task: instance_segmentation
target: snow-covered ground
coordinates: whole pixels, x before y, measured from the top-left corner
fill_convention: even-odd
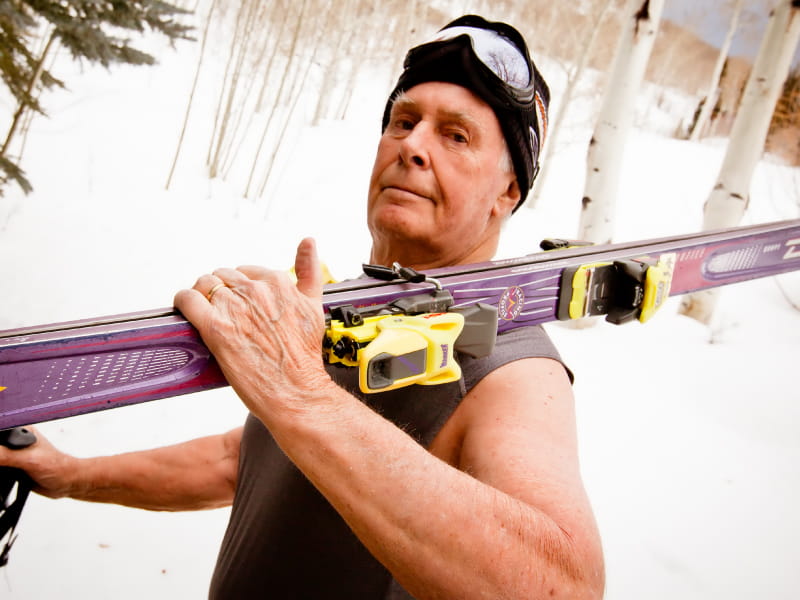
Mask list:
[[[0,200],[0,329],[168,306],[175,291],[218,266],[258,263],[280,268],[290,265],[297,241],[308,234],[317,237],[323,257],[338,277],[355,275],[370,246],[364,223],[364,198],[384,100],[384,89],[361,88],[347,122],[330,122],[297,131],[279,159],[268,200],[243,200],[237,185],[203,177],[206,138],[190,133],[170,191],[164,189],[192,79],[197,45],[181,44],[177,52],[161,51],[155,68],[80,69],[61,57],[58,69],[71,89],[45,97],[52,119],[34,119],[23,164],[36,190],[27,198],[11,187]],[[607,559],[608,599],[795,599],[800,585],[796,544],[800,534],[800,399],[795,376],[800,346],[800,314],[785,299],[800,303],[800,273],[725,288],[712,329],[677,315],[674,299],[648,325],[598,326],[583,331],[553,325],[547,328],[575,373],[583,472],[601,529]],[[10,562],[0,577],[0,596],[11,599],[74,598],[88,599],[203,598],[227,517],[227,510],[185,514],[165,514],[33,497],[25,511]],[[618,209],[617,241],[697,231],[702,207],[724,153],[723,140],[694,144],[636,130],[628,146]],[[83,456],[121,452],[181,441],[239,425],[246,412],[230,391],[224,389],[44,424],[39,428],[64,450]],[[521,209],[508,225],[500,254],[511,255],[535,251],[542,236],[575,236],[582,192],[584,144],[575,142],[557,153],[543,199],[535,210]],[[763,161],[756,172],[747,224],[799,217],[800,171]],[[198,112],[216,100],[209,95],[198,100]]]

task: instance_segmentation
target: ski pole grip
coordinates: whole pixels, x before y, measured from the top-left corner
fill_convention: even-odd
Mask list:
[[[7,466],[0,466],[0,515],[5,507],[6,514],[9,508],[9,495],[16,484],[29,490],[33,487],[33,481],[24,470]],[[31,430],[24,427],[16,427],[11,429],[0,430],[0,445],[15,450],[23,449],[33,444],[37,438]],[[7,515],[1,515],[0,520],[0,539],[4,536],[8,529],[13,529],[14,523],[9,523]],[[20,513],[25,501],[26,492],[21,496]],[[0,553],[0,566],[4,565],[2,556],[6,553]],[[20,498],[19,488],[16,497]],[[15,523],[17,516],[13,519]]]
[[[10,429],[0,430],[0,445],[4,446],[13,450],[18,450],[26,448],[36,442],[36,437],[32,430],[22,427],[16,427]],[[15,483],[25,484],[31,487],[32,481],[25,471],[17,468],[5,466],[0,466],[0,499],[3,503],[0,508],[7,503],[8,499],[7,497]],[[5,533],[0,531],[0,538]]]
[[[17,427],[0,431],[0,444],[8,448],[15,450],[26,448],[36,442],[36,436],[32,431],[24,427]]]

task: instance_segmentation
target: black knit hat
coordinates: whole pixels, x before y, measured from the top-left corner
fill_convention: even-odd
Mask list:
[[[466,15],[453,21],[440,30],[439,38],[412,48],[405,57],[404,69],[386,104],[381,129],[386,130],[394,100],[402,93],[421,83],[438,81],[457,84],[470,90],[490,106],[496,115],[509,150],[522,197],[514,210],[524,202],[539,170],[538,160],[547,129],[547,110],[549,102],[549,88],[530,57],[524,38],[517,30],[508,24],[488,21],[476,15]],[[529,76],[528,86],[520,89],[504,84],[492,70],[477,59],[468,35],[442,36],[442,32],[453,27],[464,27],[488,30],[494,32],[517,48],[527,64]]]

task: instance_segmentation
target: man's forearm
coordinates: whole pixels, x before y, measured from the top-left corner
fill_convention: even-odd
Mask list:
[[[265,419],[285,452],[336,508],[365,545],[413,595],[419,598],[459,597],[516,598],[560,597],[573,598],[598,597],[598,588],[602,588],[602,575],[591,571],[570,535],[543,511],[483,483],[434,457],[405,433],[335,386],[327,390],[328,397],[311,400],[309,410]],[[318,401],[321,410],[311,409]]]
[[[228,505],[232,502],[235,486],[240,433],[232,432],[223,435],[201,438],[173,446],[112,456],[81,459],[73,459],[63,476],[65,483],[62,489],[49,494],[44,490],[45,495],[68,497],[80,500],[115,504],[151,510],[178,511],[214,508]]]

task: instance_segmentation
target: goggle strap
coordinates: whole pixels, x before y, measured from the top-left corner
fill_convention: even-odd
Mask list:
[[[539,142],[540,150],[544,144],[548,131],[547,109],[540,95],[537,90],[534,96],[537,121],[539,132]]]

